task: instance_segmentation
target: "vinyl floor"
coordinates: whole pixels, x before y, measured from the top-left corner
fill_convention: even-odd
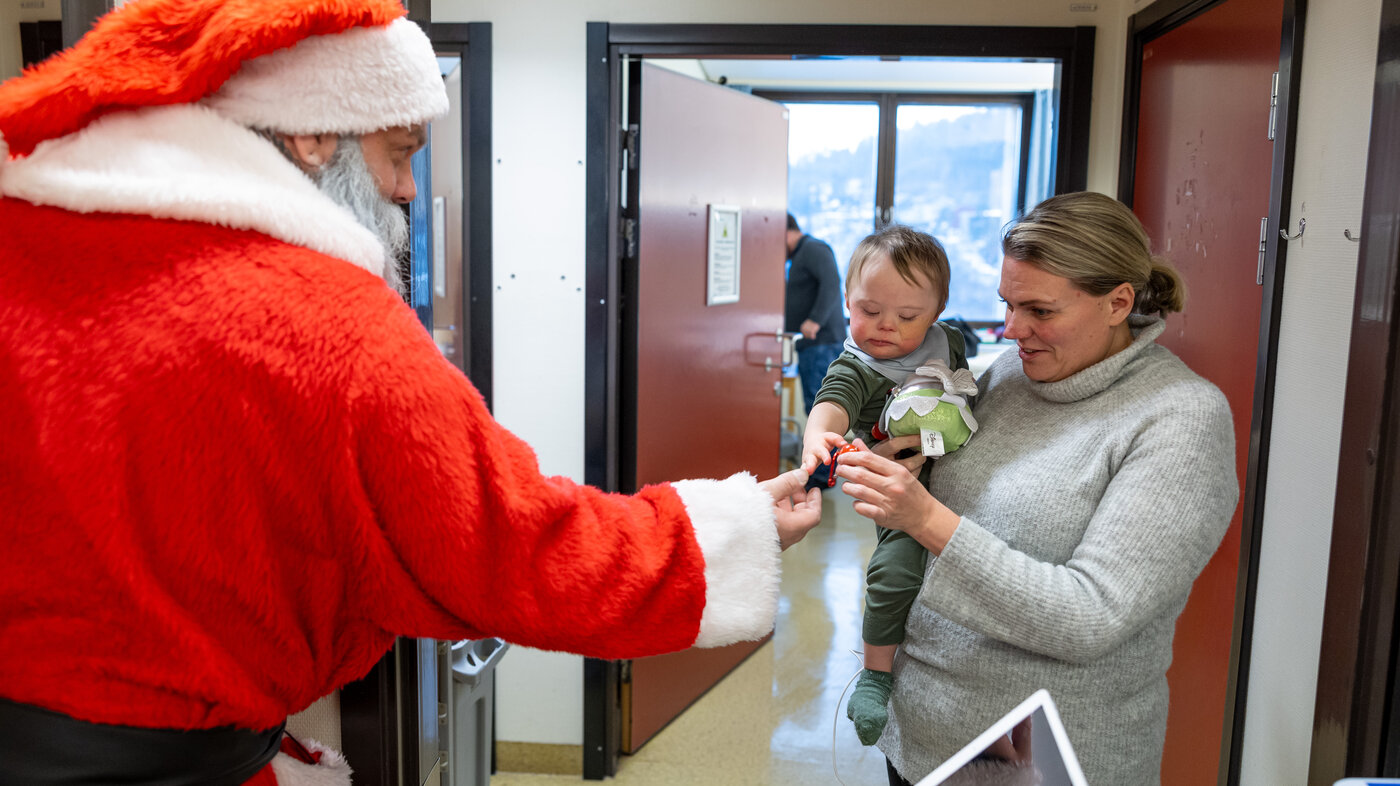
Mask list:
[[[875,748],[862,748],[844,714],[843,692],[859,668],[860,627],[865,565],[875,544],[873,524],[853,513],[849,499],[837,489],[824,492],[822,524],[783,555],[783,575],[779,615],[774,637],[632,756],[623,756],[613,783],[618,785],[723,786],[810,784],[886,786],[884,757]],[[492,777],[491,786],[553,786],[581,780],[576,776],[500,772]]]

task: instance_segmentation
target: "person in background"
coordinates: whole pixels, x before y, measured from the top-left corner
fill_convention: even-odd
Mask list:
[[[335,751],[302,752],[281,733],[285,717],[369,671],[398,635],[453,640],[495,637],[538,648],[620,659],[759,638],[772,629],[778,602],[779,554],[820,520],[819,494],[801,495],[801,470],[762,483],[747,475],[655,485],[629,498],[543,475],[529,446],[494,421],[472,384],[444,358],[392,285],[405,232],[402,209],[417,193],[409,162],[448,103],[432,45],[396,0],[132,0],[106,16],[73,47],[0,87],[0,437],[0,783],[349,784],[348,767]]]
[[[1167,671],[1175,626],[1194,581],[1220,544],[1239,498],[1230,407],[1222,393],[1155,341],[1165,328],[1164,316],[1185,306],[1184,284],[1169,263],[1151,255],[1147,235],[1130,209],[1105,195],[1083,192],[1047,199],[1004,233],[1000,294],[1006,305],[1006,337],[1019,351],[1000,355],[980,380],[977,444],[936,461],[927,487],[897,462],[870,450],[844,454],[837,472],[860,514],[907,533],[932,553],[896,659],[888,723],[878,745],[888,758],[891,785],[917,781],[1038,688],[1053,696],[1089,784],[1158,784],[1168,709]]]
[[[800,333],[801,337],[796,340],[798,370],[804,401],[804,411],[810,413],[815,403],[817,392],[828,367],[840,353],[847,335],[846,322],[842,308],[841,284],[834,253],[827,243],[802,232],[794,215],[787,213],[786,245],[789,263],[785,291],[784,331],[790,333]]]

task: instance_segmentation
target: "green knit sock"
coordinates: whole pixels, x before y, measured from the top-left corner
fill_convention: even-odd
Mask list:
[[[847,709],[847,718],[853,721],[858,738],[863,745],[873,745],[881,736],[888,720],[888,712],[887,707],[892,688],[892,675],[888,672],[873,671],[869,669],[863,670],[849,699]]]

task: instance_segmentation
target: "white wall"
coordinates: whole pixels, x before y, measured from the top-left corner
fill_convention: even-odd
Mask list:
[[[496,416],[536,448],[544,471],[580,479],[583,473],[583,349],[585,94],[586,23],[805,23],[1057,26],[1098,25],[1090,145],[1089,186],[1112,193],[1115,185],[1121,106],[1125,0],[1099,0],[1097,12],[1069,12],[1069,3],[1038,0],[985,0],[975,3],[947,0],[879,0],[868,4],[843,0],[711,0],[701,3],[672,0],[435,0],[434,22],[492,22],[495,168],[493,201]],[[582,668],[577,657],[515,650],[499,666],[497,736],[506,741],[582,744]],[[539,384],[547,373],[551,384]]]
[[[18,23],[46,20],[61,20],[61,0],[0,0],[0,82],[20,74],[23,64],[21,40]]]
[[[1380,16],[1381,0],[1329,0],[1308,4],[1304,37],[1299,119],[1289,231],[1296,232],[1299,217],[1308,219],[1304,237],[1288,242],[1278,353],[1277,383],[1259,568],[1241,786],[1266,786],[1301,782],[1308,770],[1325,597],[1346,370],[1359,246],[1342,235],[1347,228],[1356,236],[1360,228]]]

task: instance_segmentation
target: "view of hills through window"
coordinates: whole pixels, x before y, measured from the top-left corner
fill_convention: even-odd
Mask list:
[[[1000,239],[1004,227],[1018,215],[1019,184],[1024,166],[1022,151],[1023,103],[989,101],[985,103],[902,103],[897,106],[892,210],[887,219],[926,231],[938,238],[948,252],[951,270],[950,297],[943,317],[959,316],[970,321],[1000,321],[1004,314],[997,294],[1001,258]],[[806,232],[831,244],[843,275],[853,249],[876,225],[879,107],[874,103],[822,103],[786,102],[790,111],[789,208]],[[1032,205],[1045,195],[1032,193],[1026,199]]]

